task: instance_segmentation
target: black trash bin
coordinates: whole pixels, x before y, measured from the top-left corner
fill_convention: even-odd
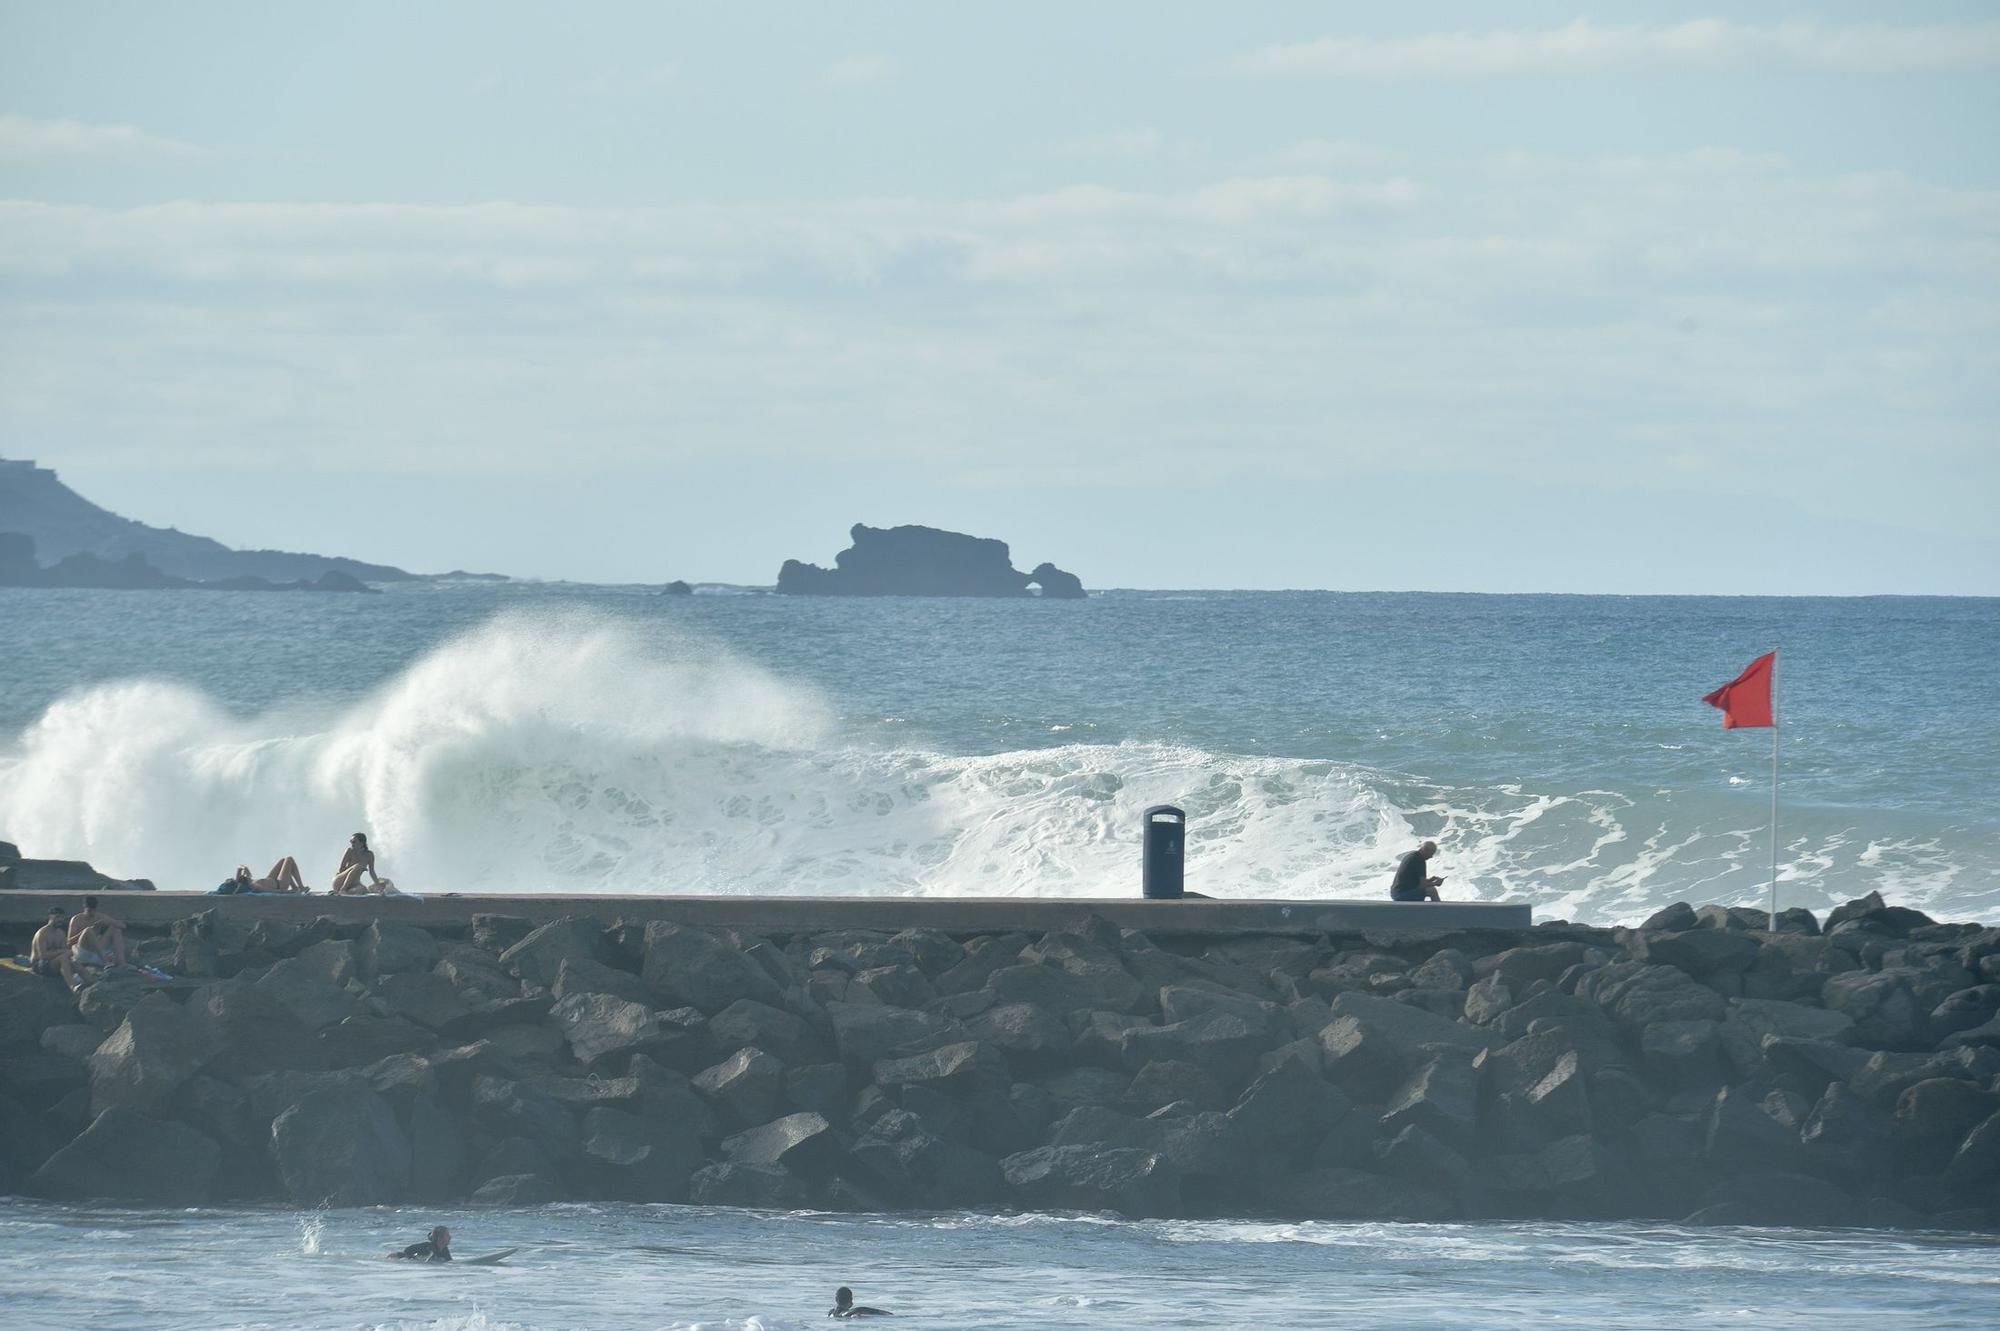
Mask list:
[[[1184,895],[1184,859],[1185,813],[1178,807],[1166,805],[1148,807],[1143,813],[1143,895],[1150,899],[1178,899]]]

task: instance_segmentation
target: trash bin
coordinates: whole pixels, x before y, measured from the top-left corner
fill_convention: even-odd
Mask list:
[[[1168,805],[1147,807],[1143,815],[1143,895],[1150,899],[1177,899],[1183,897],[1185,817],[1183,809]]]

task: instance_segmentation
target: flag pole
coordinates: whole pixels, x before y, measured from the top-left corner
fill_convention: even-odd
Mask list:
[[[1780,733],[1779,718],[1778,671],[1777,649],[1775,645],[1772,652],[1771,694],[1773,746],[1772,753],[1771,826],[1771,875],[1769,891],[1769,929],[1774,935],[1778,930],[1778,904],[1777,887],[1779,847],[1778,828],[1779,738]]]

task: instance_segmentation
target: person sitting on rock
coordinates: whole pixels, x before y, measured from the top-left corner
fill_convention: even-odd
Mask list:
[[[356,832],[352,836],[329,889],[335,894],[360,894],[372,890],[362,885],[361,878],[364,873],[371,879],[374,891],[381,891],[384,880],[376,873],[374,852],[370,851],[365,833]]]
[[[68,925],[68,939],[76,964],[83,966],[123,966],[126,961],[126,949],[122,923],[98,910],[98,897],[93,895],[84,897],[85,909],[71,918]]]
[[[63,909],[59,906],[50,908],[47,922],[31,937],[30,968],[36,975],[59,977],[73,993],[82,986],[71,957],[71,951],[63,921]]]
[[[278,893],[309,893],[311,889],[303,883],[296,860],[290,856],[285,856],[273,865],[267,876],[253,877],[247,864],[238,864],[230,882],[223,886],[236,893],[255,892]]]
[[[394,1259],[437,1263],[453,1261],[450,1249],[452,1235],[447,1227],[440,1225],[430,1230],[426,1241],[412,1244],[397,1252],[388,1255]]]
[[[855,1305],[853,1292],[849,1287],[843,1286],[836,1290],[836,1302],[834,1308],[829,1311],[828,1317],[841,1319],[861,1317],[892,1316],[892,1314],[880,1309]]]
[[[1391,898],[1398,902],[1440,901],[1438,888],[1445,879],[1441,876],[1425,876],[1424,871],[1428,861],[1438,852],[1435,841],[1427,840],[1417,848],[1404,854],[1400,859],[1392,881]]]

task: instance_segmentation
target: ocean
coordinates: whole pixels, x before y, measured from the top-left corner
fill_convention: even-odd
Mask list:
[[[410,890],[1087,895],[1137,892],[1139,811],[1169,801],[1190,813],[1189,886],[1218,896],[1379,896],[1397,852],[1435,836],[1449,896],[1533,901],[1539,917],[1632,922],[1670,901],[1762,902],[1768,868],[1769,732],[1725,732],[1699,697],[1772,645],[1781,648],[1783,902],[1820,909],[1871,889],[1949,919],[1999,919],[2000,601],[1109,592],[1080,603],[802,600],[713,589],[678,599],[617,587],[450,584],[397,587],[379,596],[0,591],[0,838],[184,889],[293,853],[322,888],[350,831],[367,829],[385,871]],[[20,1328],[331,1328],[476,1331],[818,1326],[839,1282],[915,1326],[1001,1328],[1991,1327],[2000,1323],[2000,1248],[1991,1235],[1689,1229],[1669,1225],[1133,1223],[1083,1216],[845,1216],[579,1204],[515,1211],[98,1210],[0,1199],[0,1305]],[[466,1253],[522,1247],[502,1268],[409,1269],[376,1259],[442,1219]]]
[[[1509,596],[1298,592],[1107,592],[1083,602],[801,599],[715,589],[680,598],[631,587],[462,584],[398,586],[379,596],[0,590],[0,839],[175,888],[211,887],[242,860],[262,869],[288,853],[323,887],[351,831],[368,830],[384,871],[407,890],[1081,896],[1137,892],[1140,811],[1161,802],[1189,812],[1188,886],[1219,897],[1379,897],[1396,855],[1425,836],[1439,841],[1446,896],[1534,902],[1538,917],[1629,923],[1674,900],[1762,904],[1769,875],[1769,730],[1726,731],[1700,697],[1768,648],[1781,649],[1781,903],[1821,910],[1870,890],[1949,919],[2000,919],[2000,599]]]
[[[1669,1225],[1547,1224],[1424,1225],[1170,1221],[1127,1223],[1087,1216],[779,1214],[669,1206],[555,1205],[530,1211],[284,1210],[107,1211],[0,1202],[0,1283],[13,1327],[143,1331],[280,1331],[601,1331],[605,1329],[787,1331],[823,1325],[837,1284],[896,1316],[890,1325],[978,1331],[1184,1328],[1333,1329],[1633,1328],[1825,1331],[1841,1327],[1991,1330],[2000,1304],[2000,1241],[1990,1236],[1811,1230],[1693,1230]],[[380,1260],[442,1220],[464,1256],[515,1246],[522,1251],[497,1268],[408,1266]]]

